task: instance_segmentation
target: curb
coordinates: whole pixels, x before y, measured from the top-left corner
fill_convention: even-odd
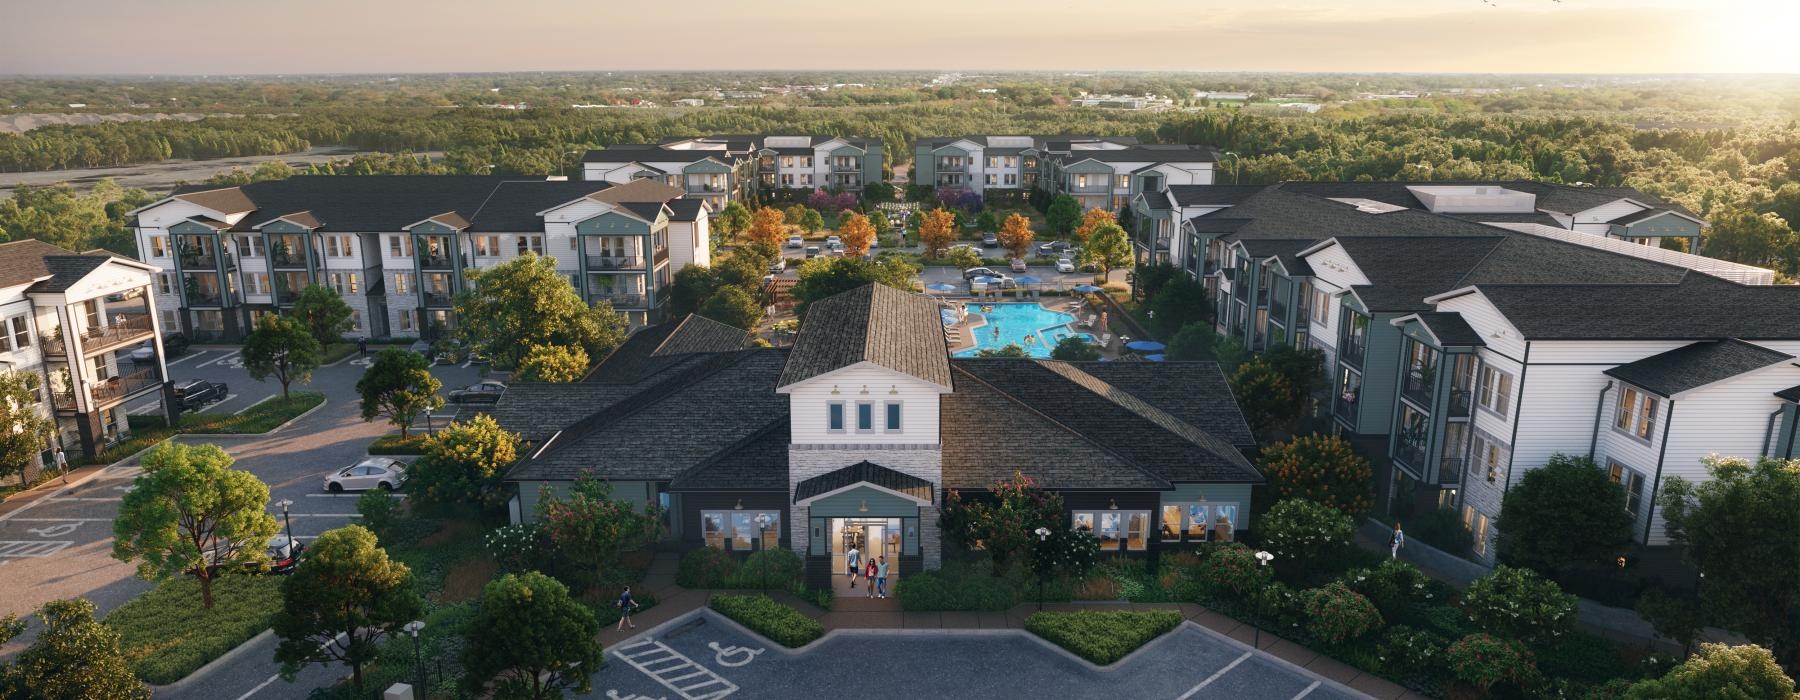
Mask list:
[[[266,629],[246,640],[242,643],[191,672],[182,678],[165,685],[150,685],[155,694],[181,690],[187,685],[215,672],[218,668],[233,662],[250,652],[250,648],[268,639],[273,639],[275,635],[272,629]]]

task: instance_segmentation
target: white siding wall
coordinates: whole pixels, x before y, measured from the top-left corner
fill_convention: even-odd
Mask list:
[[[870,364],[863,363],[803,382],[789,388],[792,444],[937,444],[939,440],[939,389],[924,381]],[[875,402],[875,432],[859,434],[855,431],[855,404],[860,401]],[[882,431],[884,415],[882,404],[892,400],[902,400],[902,432],[897,434]],[[835,400],[846,403],[845,431],[841,433],[828,432],[827,405]],[[831,395],[834,386],[840,393]]]
[[[1330,283],[1340,289],[1346,289],[1355,285],[1366,285],[1370,283],[1357,267],[1344,249],[1337,245],[1332,245],[1305,256],[1307,261],[1314,270],[1316,277]]]

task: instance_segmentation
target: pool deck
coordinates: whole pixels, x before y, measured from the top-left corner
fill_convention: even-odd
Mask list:
[[[1069,314],[1077,318],[1069,323],[1071,330],[1077,330],[1080,317],[1074,310],[1077,305],[1077,299],[1072,297],[1018,298],[973,297],[969,296],[947,296],[941,298],[944,303],[969,304],[1036,303],[1044,309]],[[961,322],[945,327],[949,351],[953,354],[978,347],[976,331],[988,324],[985,315],[978,312],[967,312]],[[1113,347],[1102,347],[1104,357],[1113,357],[1117,353]],[[1092,331],[1080,330],[1085,333]]]

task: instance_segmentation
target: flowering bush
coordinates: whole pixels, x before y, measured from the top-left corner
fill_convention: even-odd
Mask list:
[[[1369,462],[1355,452],[1348,442],[1338,436],[1315,435],[1294,437],[1291,441],[1271,445],[1263,451],[1259,463],[1268,479],[1268,486],[1278,499],[1305,498],[1339,510],[1354,517],[1368,513],[1373,503],[1371,488],[1373,473]]]
[[[1536,672],[1529,653],[1522,645],[1504,640],[1485,633],[1467,635],[1450,645],[1445,652],[1451,671],[1457,679],[1485,691],[1500,681],[1521,682]]]
[[[1348,588],[1365,596],[1388,618],[1397,617],[1414,604],[1428,604],[1438,598],[1431,581],[1411,563],[1390,559],[1373,568],[1359,568],[1348,571],[1340,579]]]
[[[1327,567],[1350,547],[1353,526],[1351,517],[1320,503],[1303,499],[1288,499],[1279,502],[1261,519],[1259,529],[1261,541],[1267,549],[1276,555],[1275,566],[1289,572]]]
[[[649,504],[641,510],[633,502],[611,500],[611,486],[606,482],[583,477],[577,480],[567,497],[549,497],[539,503],[540,528],[548,544],[559,559],[569,564],[571,573],[584,583],[601,582],[618,579],[622,573],[618,566],[620,554],[650,545],[658,539],[662,533],[660,508]]]
[[[676,578],[677,584],[683,587],[700,589],[729,588],[739,570],[739,562],[730,554],[721,549],[713,547],[701,547],[685,552],[679,560]]]
[[[541,534],[535,524],[521,523],[499,527],[491,531],[484,537],[483,544],[489,553],[504,571],[526,571],[540,568],[543,554]]]
[[[1273,575],[1271,570],[1256,559],[1253,552],[1242,545],[1233,544],[1228,546],[1217,548],[1203,560],[1193,572],[1205,593],[1237,599],[1244,599],[1270,583]]]
[[[1393,625],[1385,630],[1377,647],[1377,657],[1384,668],[1400,675],[1435,672],[1440,668],[1439,661],[1444,655],[1446,640],[1437,635],[1403,625]]]
[[[1527,569],[1500,566],[1491,573],[1475,581],[1463,594],[1463,607],[1470,620],[1492,633],[1529,642],[1544,641],[1562,636],[1572,630],[1576,617],[1576,597],[1562,592],[1558,585]]]
[[[1358,638],[1382,625],[1382,616],[1369,599],[1350,589],[1340,582],[1334,582],[1322,587],[1309,590],[1303,594],[1304,608],[1309,620],[1308,628],[1316,638],[1328,644],[1337,645]]]

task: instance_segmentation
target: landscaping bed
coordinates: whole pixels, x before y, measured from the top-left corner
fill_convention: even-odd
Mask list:
[[[400,456],[415,455],[423,455],[425,451],[425,441],[430,435],[422,432],[408,435],[405,439],[396,434],[382,436],[372,441],[367,450],[370,455]]]
[[[323,403],[324,395],[318,392],[296,391],[286,400],[276,398],[265,401],[237,414],[213,414],[191,413],[181,416],[178,428],[170,428],[162,418],[155,416],[128,416],[132,437],[113,446],[96,455],[71,459],[72,467],[116,462],[176,435],[192,433],[205,434],[247,434],[266,433]]]
[[[1095,664],[1109,665],[1123,658],[1152,640],[1176,628],[1183,620],[1182,614],[1174,611],[1078,611],[1074,612],[1037,612],[1028,617],[1024,623],[1027,630]]]
[[[165,685],[179,680],[267,629],[281,606],[280,575],[243,575],[218,578],[213,585],[214,604],[211,609],[202,608],[199,581],[190,577],[175,578],[121,605],[104,618],[104,623],[120,634],[122,650],[133,672],[148,684]]]
[[[804,581],[803,563],[798,554],[782,549],[759,551],[740,562],[734,555],[716,548],[702,547],[688,551],[682,557],[677,568],[676,583],[684,588],[716,590],[775,590],[786,591],[822,609],[829,610],[833,594],[828,590],[808,588]]]
[[[769,639],[790,648],[796,648],[816,640],[824,634],[824,628],[819,622],[807,617],[793,608],[782,604],[765,595],[744,595],[714,594],[710,601],[710,608]]]

